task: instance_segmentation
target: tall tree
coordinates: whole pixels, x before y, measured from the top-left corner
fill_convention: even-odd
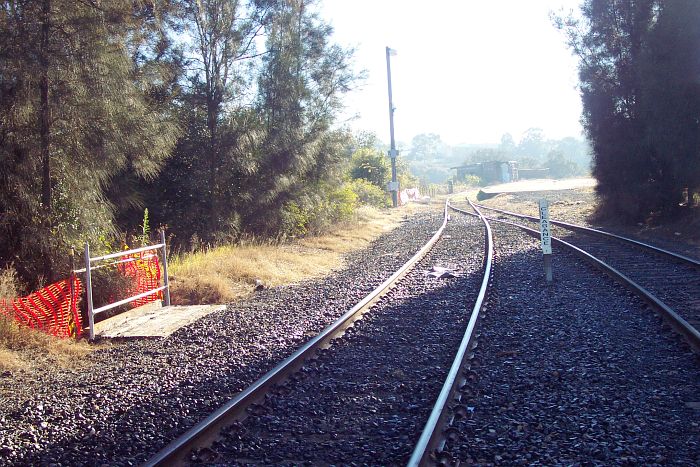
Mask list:
[[[76,0],[8,0],[0,2],[0,178],[0,234],[4,239],[0,248],[0,260],[4,263],[15,261],[20,273],[32,284],[40,274],[48,281],[55,273],[56,261],[64,257],[69,246],[87,239],[96,243],[111,231],[112,212],[105,200],[104,189],[114,175],[127,166],[143,177],[155,175],[173,144],[176,128],[163,114],[149,105],[133,73],[133,63],[127,52],[127,42],[143,25],[134,13],[135,2],[124,0],[105,2],[84,2]]]
[[[700,190],[700,53],[700,3],[692,0],[663,1],[655,12],[655,21],[640,60],[640,81],[639,100],[640,116],[644,123],[645,131],[642,143],[643,150],[648,154],[649,170],[647,186],[654,198],[648,199],[648,210],[673,213],[685,199],[687,189],[691,206],[693,192]]]
[[[543,130],[539,128],[529,128],[523,135],[517,147],[517,153],[521,156],[538,159],[544,159],[548,151],[547,143]]]
[[[566,137],[560,140],[553,141],[553,151],[560,152],[566,157],[570,159],[578,165],[584,173],[590,171],[591,159],[591,149],[587,140],[583,139],[583,140],[572,137]]]
[[[182,8],[179,0],[161,0],[157,2],[133,2],[133,22],[140,27],[130,29],[125,45],[133,65],[132,78],[143,92],[145,101],[150,110],[161,115],[164,120],[178,123],[178,127],[185,127],[183,122],[182,87],[186,65],[182,45],[174,39],[182,33]],[[154,186],[152,177],[145,180],[133,169],[130,163],[111,178],[106,191],[107,199],[114,207],[117,227],[122,231],[130,231],[142,221],[144,208],[148,207],[152,210],[160,210],[153,203],[167,202],[168,199],[153,191]]]
[[[508,154],[514,154],[516,149],[516,145],[513,136],[509,133],[504,133],[501,138],[499,148],[503,153]]]
[[[208,201],[208,232],[216,232],[228,223],[233,214],[229,208],[232,201],[225,198],[226,190],[238,182],[231,176],[241,171],[250,170],[252,161],[246,159],[251,151],[241,147],[243,135],[250,136],[249,113],[239,114],[234,110],[252,102],[249,86],[252,76],[250,72],[255,63],[257,38],[261,35],[270,15],[270,3],[265,1],[211,0],[186,1],[185,20],[193,39],[192,52],[194,69],[190,103],[201,106],[206,118],[206,131],[205,146],[200,162],[205,172],[200,179],[206,189],[205,197]]]
[[[434,133],[427,134],[421,134],[414,136],[411,143],[411,147],[407,155],[408,160],[433,160],[445,156],[446,146],[439,135]]]
[[[583,118],[584,126],[593,147],[593,175],[597,178],[602,210],[611,215],[636,221],[645,219],[651,213],[673,212],[681,199],[684,188],[692,189],[698,185],[696,166],[698,158],[698,110],[700,99],[696,84],[700,78],[697,54],[700,26],[699,15],[700,4],[691,0],[623,0],[612,2],[601,0],[586,0],[582,7],[583,19],[558,22],[567,31],[570,45],[580,60],[579,72],[584,113]]]
[[[350,63],[352,52],[331,42],[332,28],[321,20],[316,11],[316,2],[308,0],[280,0],[275,3],[274,10],[266,29],[267,48],[258,82],[259,96],[256,108],[262,118],[264,137],[260,146],[260,170],[254,189],[263,203],[259,208],[275,211],[274,207],[284,206],[287,201],[319,188],[319,183],[336,173],[342,156],[343,133],[332,131],[332,125],[342,104],[342,96],[349,91],[357,77]],[[257,208],[248,210],[247,218],[252,222],[259,218]]]

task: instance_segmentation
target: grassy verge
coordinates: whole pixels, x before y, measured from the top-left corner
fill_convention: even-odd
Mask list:
[[[59,339],[17,324],[14,320],[0,313],[0,372],[23,370],[29,370],[38,360],[62,367],[76,366],[82,357],[90,352],[90,346],[84,342],[77,342],[66,339]],[[9,267],[0,272],[0,305],[4,299],[9,302],[16,297],[21,289],[13,269]]]
[[[394,210],[359,209],[352,222],[337,226],[330,232],[323,235],[307,237],[281,244],[258,242],[214,248],[207,251],[176,256],[169,261],[173,304],[199,304],[224,303],[251,296],[259,279],[267,286],[284,285],[322,276],[342,266],[345,253],[363,248],[383,233],[395,228],[417,211],[440,209],[442,201],[437,201],[428,206],[413,204]],[[74,367],[94,348],[85,341],[76,342],[69,339],[60,339],[20,326],[0,313],[0,371],[31,370],[46,365]],[[10,300],[18,295],[19,285],[12,269],[0,270],[0,299]]]
[[[353,221],[336,227],[333,231],[323,235],[309,237],[282,244],[267,244],[253,243],[215,248],[208,251],[174,257],[168,265],[171,273],[172,303],[177,304],[225,303],[241,298],[249,297],[254,291],[256,280],[262,281],[267,287],[289,284],[325,275],[335,269],[342,267],[344,254],[362,248],[383,233],[395,228],[407,217],[419,210],[432,209],[436,207],[410,204],[397,210],[378,210],[370,208],[361,208]]]
[[[76,342],[69,339],[55,338],[44,333],[19,325],[13,320],[0,314],[0,371],[30,370],[36,362],[42,362],[61,367],[76,367],[80,365],[80,360],[91,351],[91,346],[84,341]]]

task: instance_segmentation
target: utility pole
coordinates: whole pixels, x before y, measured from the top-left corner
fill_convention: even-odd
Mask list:
[[[399,188],[397,179],[396,164],[396,159],[398,152],[395,147],[394,126],[393,116],[394,114],[394,108],[392,98],[391,70],[390,63],[390,56],[396,55],[396,51],[386,46],[387,77],[388,81],[389,111],[390,127],[390,146],[389,155],[391,159],[392,179],[389,186],[392,196],[392,204],[395,209],[398,205],[398,194]]]

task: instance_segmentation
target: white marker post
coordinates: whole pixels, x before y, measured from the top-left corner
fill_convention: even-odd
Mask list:
[[[546,278],[547,282],[552,282],[553,278],[552,273],[551,254],[552,256],[551,235],[549,221],[549,205],[547,199],[541,199],[539,202],[540,226],[541,238],[541,245],[543,253]]]

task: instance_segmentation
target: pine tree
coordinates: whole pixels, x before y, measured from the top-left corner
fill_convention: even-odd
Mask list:
[[[133,66],[132,77],[138,88],[142,90],[146,104],[151,112],[161,115],[164,121],[178,122],[178,130],[185,126],[181,121],[183,105],[180,99],[183,93],[182,84],[185,79],[186,62],[182,44],[173,38],[181,32],[182,6],[178,0],[162,0],[158,2],[135,2],[132,22],[136,27],[131,27],[126,42],[126,47]],[[116,226],[120,231],[129,232],[141,221],[143,210],[150,205],[158,210],[158,206],[152,203],[165,203],[169,199],[153,192],[153,173],[146,176],[135,171],[130,162],[112,177],[106,189],[106,196],[110,204],[114,207]]]
[[[700,94],[697,83],[700,77],[700,66],[697,51],[700,44],[700,4],[692,0],[624,0],[613,2],[602,0],[586,0],[582,6],[583,20],[559,20],[559,25],[568,32],[570,46],[580,59],[579,74],[584,113],[583,123],[593,148],[593,175],[597,178],[602,214],[635,222],[647,219],[649,215],[674,214],[685,189],[695,190],[700,183],[698,171]]]
[[[268,220],[291,200],[305,198],[309,203],[318,202],[318,196],[331,189],[329,184],[340,164],[343,154],[341,147],[345,140],[341,132],[332,131],[332,126],[342,103],[342,98],[358,78],[351,65],[352,52],[331,42],[332,28],[321,20],[315,10],[315,2],[306,0],[284,0],[277,2],[267,27],[267,52],[264,56],[261,73],[258,82],[259,95],[257,109],[262,118],[264,136],[260,149],[260,167],[254,190],[261,202],[260,206],[248,210],[247,217],[250,223],[255,223],[260,209],[266,210]],[[274,222],[265,228],[275,228]]]
[[[197,112],[205,118],[205,129],[204,146],[200,151],[194,175],[202,184],[204,191],[201,195],[206,199],[206,232],[199,232],[205,236],[231,228],[235,229],[235,200],[228,197],[233,187],[240,185],[240,176],[252,171],[248,138],[254,137],[254,130],[250,123],[250,113],[243,109],[248,95],[251,71],[257,57],[256,40],[260,35],[269,16],[269,8],[266,2],[219,0],[186,1],[184,19],[193,39],[192,48],[194,73],[191,78],[191,93],[187,100],[198,108]]]
[[[71,245],[87,240],[94,244],[105,240],[113,231],[111,206],[105,200],[104,190],[114,176],[126,168],[143,177],[155,176],[174,143],[177,128],[168,116],[146,98],[145,79],[137,79],[128,44],[145,26],[134,10],[140,4],[131,1],[85,2],[74,0],[4,0],[0,4],[0,206],[2,214],[0,225],[0,263],[14,262],[25,279],[34,285],[41,274],[46,281],[52,279]]]
[[[649,160],[650,172],[647,187],[651,195],[649,210],[672,214],[677,212],[680,203],[685,202],[686,190],[690,198],[688,206],[692,205],[692,193],[700,189],[700,53],[700,3],[693,0],[673,0],[662,3],[656,14],[656,20],[641,58],[640,73],[640,114],[645,123],[645,135],[642,143]]]

